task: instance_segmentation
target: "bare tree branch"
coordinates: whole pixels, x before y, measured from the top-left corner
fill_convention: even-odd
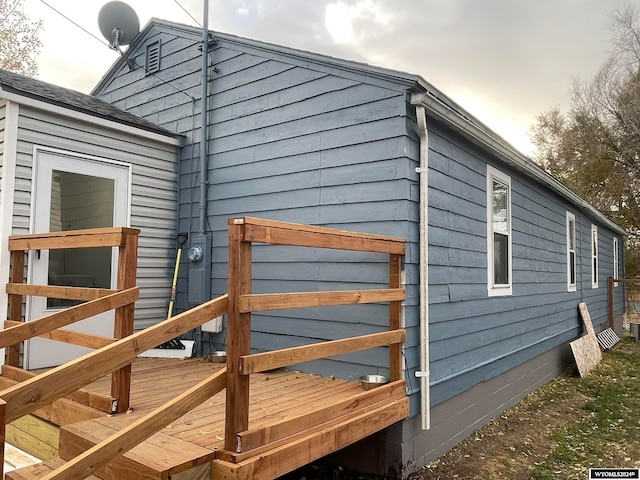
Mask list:
[[[32,22],[25,14],[23,8],[23,0],[0,0],[0,19],[4,19],[0,23],[0,68],[30,76],[37,75],[38,66],[36,59],[42,45],[39,36],[44,23],[40,20]]]
[[[640,275],[640,10],[628,6],[613,11],[611,17],[613,52],[589,80],[575,79],[571,89],[571,107],[565,115],[556,109],[538,116],[537,123],[532,129],[532,139],[538,150],[536,160],[544,168],[627,230],[630,235],[627,241],[627,274]]]

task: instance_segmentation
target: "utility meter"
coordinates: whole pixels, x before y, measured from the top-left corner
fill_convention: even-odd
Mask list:
[[[188,302],[191,306],[201,304],[211,299],[211,292],[212,236],[208,233],[196,233],[191,236],[191,242],[186,254],[189,267],[188,276],[187,298]]]
[[[203,250],[201,246],[190,246],[187,252],[187,261],[191,263],[197,263],[201,261],[203,257]]]

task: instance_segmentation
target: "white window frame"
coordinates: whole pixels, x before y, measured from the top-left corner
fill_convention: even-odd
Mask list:
[[[617,237],[613,237],[613,279],[618,281],[619,277],[619,243]],[[618,282],[614,282],[614,287],[617,287],[619,285]]]
[[[598,229],[597,225],[593,224],[591,226],[591,274],[592,288],[599,288],[599,248],[598,233]]]
[[[502,172],[488,165],[487,166],[487,227],[487,265],[488,297],[501,296],[507,296],[512,295],[512,286],[513,282],[512,271],[512,197],[511,178]],[[495,284],[494,279],[494,242],[493,219],[493,181],[506,185],[508,191],[507,206],[507,223],[508,265],[507,269],[508,283],[504,284]]]
[[[576,228],[576,223],[575,214],[568,211],[566,213],[566,225],[567,231],[566,235],[567,247],[567,292],[575,292],[577,288],[577,258],[576,249],[577,245]],[[573,250],[571,247],[571,239],[573,236]],[[571,276],[572,268],[573,266],[573,283]],[[571,257],[573,252],[573,258]]]

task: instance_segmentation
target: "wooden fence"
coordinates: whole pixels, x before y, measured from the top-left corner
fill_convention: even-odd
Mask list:
[[[615,279],[612,277],[608,277],[608,322],[610,327],[614,329],[614,288],[616,285],[620,285],[624,286],[625,292],[625,309],[627,316],[627,320],[632,323],[640,323],[640,279]]]

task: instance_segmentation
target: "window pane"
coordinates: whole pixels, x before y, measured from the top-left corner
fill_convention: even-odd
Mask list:
[[[576,284],[576,261],[575,252],[571,250],[570,255],[570,282],[571,286]]]
[[[495,232],[508,233],[508,186],[493,180],[493,231]]]
[[[113,179],[102,178],[62,171],[54,171],[52,178],[50,225],[51,232],[113,226],[114,195],[115,183]],[[89,248],[50,250],[48,280],[50,285],[111,288],[111,247]],[[47,303],[48,308],[71,306],[82,302],[77,301],[48,298]]]
[[[508,248],[508,236],[494,232],[494,285],[506,285],[509,283],[508,272],[509,271],[508,264],[509,255]]]
[[[569,247],[571,250],[575,250],[575,223],[573,220],[569,220]]]

